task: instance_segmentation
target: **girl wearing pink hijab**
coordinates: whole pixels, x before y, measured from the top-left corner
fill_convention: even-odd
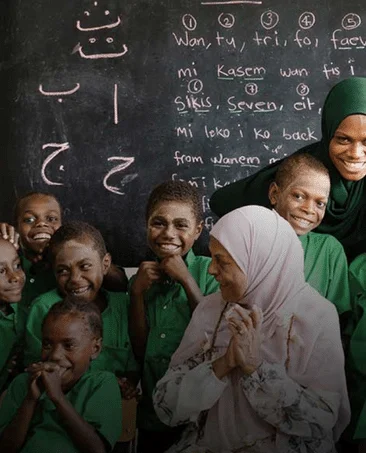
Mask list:
[[[223,216],[212,229],[210,243],[212,262],[208,271],[220,282],[220,292],[206,297],[197,307],[180,345],[173,356],[167,373],[157,384],[154,395],[155,410],[162,421],[171,426],[189,423],[178,444],[172,446],[168,452],[215,453],[241,452],[256,453],[335,453],[335,442],[349,422],[350,412],[344,370],[344,359],[340,336],[338,316],[335,307],[307,284],[304,279],[302,246],[291,226],[275,212],[259,206],[246,206]]]

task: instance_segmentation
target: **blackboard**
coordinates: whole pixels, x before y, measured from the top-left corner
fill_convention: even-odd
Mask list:
[[[16,196],[30,190],[50,191],[59,197],[66,212],[66,218],[85,219],[101,229],[117,263],[127,266],[136,266],[146,255],[144,209],[149,192],[159,182],[169,179],[186,179],[201,191],[206,227],[210,228],[214,221],[208,206],[209,197],[215,189],[243,177],[307,144],[319,139],[321,107],[329,88],[341,79],[366,73],[366,14],[363,1],[285,0],[172,1],[104,0],[91,1],[11,0],[1,3],[2,49],[0,72],[1,80],[1,219],[9,221]],[[207,233],[197,248],[204,251]]]

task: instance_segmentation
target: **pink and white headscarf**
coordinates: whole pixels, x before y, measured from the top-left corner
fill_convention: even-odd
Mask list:
[[[263,359],[270,363],[283,364],[286,368],[288,376],[302,386],[320,392],[324,391],[335,395],[335,407],[339,407],[338,416],[333,432],[336,440],[349,422],[350,412],[344,369],[344,357],[340,337],[339,322],[335,307],[304,281],[304,260],[302,246],[290,224],[273,210],[257,206],[247,206],[231,212],[220,219],[210,232],[226,249],[247,277],[248,286],[246,294],[240,304],[251,306],[255,304],[262,309],[263,315],[262,333],[263,337],[261,350]],[[206,337],[211,338],[221,310],[225,305],[220,292],[206,297],[197,307],[180,346],[172,358],[170,366],[178,364],[197,354]],[[249,404],[241,394],[228,389],[225,395],[210,412],[209,417],[214,427],[211,431],[213,436],[224,423],[228,430],[234,425],[239,415],[230,420],[233,405],[237,406],[248,429],[254,433],[261,433],[267,429],[263,423],[250,416],[252,412]],[[221,356],[226,350],[232,336],[224,319],[216,339],[215,346]]]

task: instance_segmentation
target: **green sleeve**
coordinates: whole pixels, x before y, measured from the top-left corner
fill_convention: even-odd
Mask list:
[[[15,378],[10,385],[7,390],[0,407],[0,434],[7,425],[11,422],[22,403],[27,393],[28,389],[28,373],[23,373]]]
[[[97,388],[93,388],[93,391],[89,394],[85,404],[84,409],[81,414],[83,418],[99,432],[112,448],[119,438],[122,431],[122,403],[120,391],[116,377],[110,373],[106,373],[106,376]]]
[[[39,361],[41,359],[42,341],[42,323],[45,316],[48,311],[49,307],[43,305],[41,299],[37,298],[32,305],[31,311],[30,311],[26,325],[25,338],[24,365],[27,366],[32,363]]]
[[[339,315],[346,312],[350,312],[352,308],[351,306],[351,302],[348,273],[348,262],[343,247],[340,243],[334,241],[334,245],[331,258],[332,266],[332,279],[328,287],[328,290],[325,296],[328,300],[332,301],[336,307]]]

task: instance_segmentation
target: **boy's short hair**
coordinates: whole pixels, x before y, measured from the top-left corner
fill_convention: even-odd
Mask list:
[[[34,196],[53,198],[57,203],[59,207],[61,213],[62,215],[62,210],[61,205],[57,197],[53,194],[44,192],[36,191],[31,191],[33,192],[29,192],[22,196],[17,198],[14,208],[14,212],[13,216],[16,223],[18,220],[22,202],[26,201],[25,200]]]
[[[86,303],[68,296],[52,306],[45,317],[42,324],[42,330],[46,320],[46,319],[52,316],[56,317],[66,315],[73,315],[81,318],[86,321],[90,332],[98,338],[102,338],[103,332],[102,320],[101,313],[97,305],[91,302]]]
[[[146,221],[148,220],[155,207],[160,203],[166,201],[172,201],[186,203],[190,204],[197,222],[201,222],[203,218],[202,204],[200,195],[197,188],[185,181],[166,181],[155,187],[150,194],[146,208]]]
[[[279,187],[283,189],[287,187],[293,179],[295,172],[299,172],[302,167],[307,167],[313,170],[323,174],[329,177],[329,171],[321,161],[315,157],[308,153],[304,152],[305,153],[296,153],[290,156],[283,160],[279,166],[275,175],[275,182]]]
[[[51,260],[53,260],[55,256],[55,250],[62,244],[71,240],[80,240],[81,242],[86,239],[90,239],[93,243],[101,259],[103,259],[107,252],[106,246],[103,238],[99,230],[98,230],[93,226],[85,222],[79,221],[69,221],[61,226],[52,236],[49,243],[49,252]]]

